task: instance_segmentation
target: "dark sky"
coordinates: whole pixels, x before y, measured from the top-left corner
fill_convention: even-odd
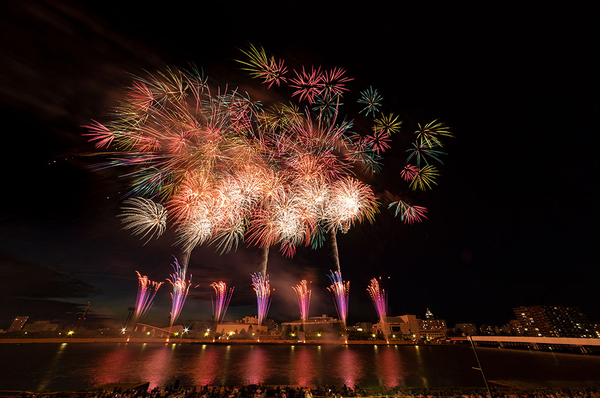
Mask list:
[[[173,236],[168,234],[148,246],[122,229],[117,214],[128,183],[116,170],[93,171],[92,166],[100,160],[81,134],[90,119],[107,120],[110,106],[117,103],[132,75],[195,63],[215,82],[251,91],[258,84],[240,72],[233,61],[250,41],[297,65],[339,66],[347,69],[357,91],[372,85],[383,94],[385,111],[401,115],[406,125],[440,119],[452,127],[457,137],[449,141],[439,186],[415,199],[429,208],[428,221],[407,227],[383,211],[374,225],[364,224],[339,237],[340,259],[345,279],[351,281],[349,322],[377,320],[366,291],[370,278],[383,276],[389,296],[390,315],[412,313],[422,316],[427,308],[450,323],[471,322],[501,325],[511,319],[513,306],[547,304],[580,306],[592,321],[600,322],[598,234],[599,214],[599,45],[598,2],[523,5],[496,3],[474,6],[449,4],[391,5],[385,3],[249,2],[193,6],[171,3],[159,5],[82,6],[76,2],[21,2],[0,5],[0,116],[2,136],[2,178],[0,246],[0,328],[6,328],[15,315],[31,315],[32,319],[59,319],[73,322],[89,300],[93,317],[111,319],[115,325],[124,322],[127,307],[134,304],[137,287],[136,270],[162,281],[170,272]],[[194,285],[180,319],[184,322],[210,318],[209,283],[221,279],[236,286],[227,319],[256,313],[249,273],[255,271],[259,258],[256,248],[220,256],[210,247],[195,249],[190,264]],[[272,252],[269,266],[274,293],[270,317],[284,321],[298,316],[291,285],[306,277],[314,282],[311,315],[334,314],[326,273],[333,265],[328,248],[301,251],[291,260]],[[166,324],[170,305],[166,285],[159,293],[147,321]],[[396,161],[393,154],[386,159],[392,171]],[[378,190],[397,188],[374,182]]]

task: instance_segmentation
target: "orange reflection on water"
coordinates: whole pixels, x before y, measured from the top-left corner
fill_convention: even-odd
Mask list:
[[[217,384],[217,378],[222,371],[223,373],[222,357],[214,346],[207,347],[206,345],[203,345],[199,357],[189,369],[190,379],[193,380],[195,385],[208,385]]]
[[[339,358],[337,362],[338,366],[338,376],[345,385],[354,389],[358,383],[362,380],[363,374],[363,368],[357,355],[354,351],[345,346],[338,354]]]
[[[314,382],[318,375],[318,371],[317,367],[320,366],[316,359],[315,347],[305,346],[296,347],[292,345],[291,349],[290,362],[290,369],[289,376],[291,385],[310,386],[315,386]]]
[[[268,356],[263,347],[259,346],[251,346],[249,354],[244,358],[240,364],[242,368],[240,373],[243,375],[244,383],[249,384],[261,384],[268,378],[269,369],[267,365]]]
[[[397,347],[385,346],[387,347],[378,347],[376,358],[376,362],[378,366],[378,372],[381,385],[387,388],[391,388],[399,386],[403,384],[403,380],[406,376],[404,372],[401,358]]]

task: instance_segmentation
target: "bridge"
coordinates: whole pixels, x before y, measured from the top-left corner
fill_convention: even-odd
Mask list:
[[[578,347],[582,353],[588,353],[592,351],[597,351],[596,347],[600,348],[600,338],[572,338],[550,337],[537,337],[515,336],[471,336],[474,343],[482,343],[482,345],[496,344],[501,347],[519,346],[526,345],[538,349],[555,346],[561,346]],[[450,339],[458,341],[468,341],[468,337],[456,337]]]

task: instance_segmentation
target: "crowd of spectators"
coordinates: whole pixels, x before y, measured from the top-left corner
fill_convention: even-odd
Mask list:
[[[280,386],[274,387],[270,386],[249,385],[236,387],[228,386],[204,386],[189,388],[176,388],[170,387],[162,389],[156,388],[151,390],[139,389],[124,390],[118,387],[111,390],[93,390],[87,391],[38,394],[24,392],[7,395],[2,394],[2,397],[21,398],[248,398],[313,398],[330,397],[334,398],[349,397],[387,397],[410,398],[488,398],[487,391],[482,389],[425,389],[413,388],[371,389],[354,388],[343,386],[302,387]],[[600,389],[523,389],[506,387],[493,389],[493,398],[600,398]]]

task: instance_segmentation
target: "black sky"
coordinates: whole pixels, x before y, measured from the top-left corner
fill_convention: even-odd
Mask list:
[[[23,2],[4,4],[0,12],[0,103],[2,138],[2,177],[0,249],[1,286],[0,327],[6,327],[13,316],[27,313],[39,319],[68,319],[90,300],[95,316],[123,320],[137,290],[134,269],[160,280],[170,273],[171,254],[176,254],[168,235],[147,246],[121,229],[116,215],[128,183],[114,170],[95,172],[90,167],[99,159],[84,155],[94,150],[81,135],[90,119],[103,120],[130,82],[129,75],[196,63],[216,82],[251,89],[257,84],[239,72],[233,60],[249,41],[295,64],[345,67],[358,91],[372,85],[383,94],[385,111],[401,115],[407,125],[439,118],[452,127],[457,137],[449,142],[439,186],[419,199],[429,210],[429,221],[409,227],[383,213],[374,225],[362,225],[339,237],[340,257],[345,278],[351,281],[350,322],[376,319],[365,289],[370,278],[382,276],[386,279],[391,314],[422,313],[428,308],[449,322],[506,323],[512,316],[512,306],[546,304],[580,306],[594,322],[600,322],[598,237],[599,169],[599,54],[598,3],[574,3],[455,5],[444,4],[390,5],[385,3],[249,2],[190,6],[181,4],[108,6],[104,2],[86,6],[73,2]],[[193,290],[181,317],[184,321],[210,317],[209,283],[221,278],[235,285],[230,317],[255,312],[249,277],[259,258],[254,248],[219,257],[210,247],[195,250],[190,265],[197,289]],[[336,312],[326,290],[326,273],[332,266],[328,249],[302,250],[292,261],[273,254],[269,265],[274,292],[271,316],[286,321],[297,311],[290,286],[304,276],[314,281],[311,315]],[[159,322],[167,322],[169,301],[165,288],[148,316]]]

